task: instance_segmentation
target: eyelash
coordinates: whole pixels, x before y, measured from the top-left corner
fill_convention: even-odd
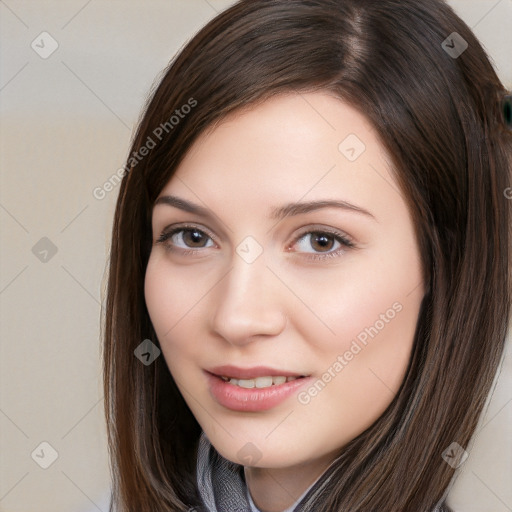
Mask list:
[[[308,228],[301,233],[293,240],[292,246],[307,235],[312,234],[326,234],[332,236],[334,240],[340,243],[340,247],[334,251],[323,253],[302,253],[304,258],[314,261],[320,261],[338,257],[348,249],[356,247],[352,241],[347,235],[335,230],[323,228]],[[289,251],[293,253],[298,251]]]
[[[211,239],[215,242],[216,238],[211,234],[193,225],[181,225],[176,227],[170,231],[162,233],[156,242],[158,244],[160,243],[164,245],[165,250],[172,252],[178,252],[184,256],[195,256],[202,251],[202,248],[198,249],[189,249],[177,248],[165,242],[170,239],[176,234],[180,232],[189,230],[190,231],[194,230],[199,232],[205,235]]]
[[[345,234],[338,231],[324,228],[310,229],[304,231],[294,239],[292,246],[309,234],[324,234],[331,235],[343,247],[331,252],[321,253],[302,253],[305,259],[317,261],[340,256],[344,252],[348,249],[356,247],[351,239]],[[178,252],[184,256],[196,256],[201,252],[203,248],[197,249],[189,249],[177,248],[166,242],[176,234],[182,232],[195,230],[205,235],[216,243],[216,237],[204,230],[194,225],[180,225],[167,232],[164,231],[156,241],[157,244],[163,244],[165,249],[170,252]],[[288,251],[291,252],[298,252],[296,251]]]

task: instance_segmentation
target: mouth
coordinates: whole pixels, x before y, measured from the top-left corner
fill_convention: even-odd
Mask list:
[[[281,385],[295,380],[304,378],[310,375],[292,372],[285,370],[261,366],[243,369],[238,367],[230,366],[219,366],[206,371],[215,376],[232,385],[247,389],[251,389],[255,388],[262,389]]]
[[[269,410],[284,402],[313,380],[311,375],[273,368],[266,367],[240,368],[232,366],[223,366],[204,370],[211,395],[220,405],[233,411],[244,412],[260,412]]]
[[[259,388],[259,389],[271,387],[276,386],[302,378],[306,376],[292,376],[288,377],[284,376],[268,376],[258,377],[250,379],[238,379],[226,376],[220,376],[222,380],[231,384],[237,386],[248,389],[255,388]]]

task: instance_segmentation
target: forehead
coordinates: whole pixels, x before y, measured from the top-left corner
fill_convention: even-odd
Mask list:
[[[178,194],[195,201],[201,200],[225,208],[238,205],[244,210],[250,207],[259,208],[288,201],[325,199],[329,196],[367,203],[384,203],[392,199],[396,200],[397,190],[384,149],[367,119],[351,106],[323,92],[279,95],[243,111],[233,113],[197,139],[161,194]]]

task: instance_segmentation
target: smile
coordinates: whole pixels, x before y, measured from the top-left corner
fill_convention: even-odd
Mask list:
[[[225,366],[220,374],[209,371],[204,371],[211,396],[218,404],[229,410],[244,412],[260,412],[274,408],[299,392],[301,388],[311,383],[313,377],[295,374],[279,375],[283,371],[269,372],[269,368],[247,369],[234,369],[230,366],[230,372]],[[234,372],[237,377],[230,377]],[[261,375],[255,376],[258,372]]]
[[[222,380],[232,385],[237,386],[248,389],[255,388],[267,388],[273,386],[277,386],[303,377],[291,376],[288,377],[284,376],[266,376],[258,377],[251,379],[240,379],[232,378],[225,376],[221,376]]]

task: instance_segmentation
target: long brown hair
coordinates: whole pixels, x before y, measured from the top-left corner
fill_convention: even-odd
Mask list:
[[[503,191],[510,190],[511,135],[503,123],[502,98],[506,93],[485,53],[470,29],[441,0],[243,0],[214,18],[185,47],[170,64],[148,102],[134,138],[118,198],[113,227],[104,324],[104,371],[105,405],[112,474],[112,506],[119,512],[185,511],[200,504],[194,471],[196,446],[201,429],[178,390],[162,356],[146,367],[133,354],[145,338],[159,346],[144,300],[144,275],[152,245],[152,205],[197,137],[229,114],[280,93],[323,90],[356,107],[372,124],[391,158],[396,178],[414,219],[427,289],[418,320],[412,355],[404,381],[389,407],[375,423],[340,450],[341,458],[329,471],[336,474],[335,483],[320,498],[314,510],[364,512],[429,511],[444,498],[454,471],[440,456],[453,441],[466,448],[474,432],[500,362],[510,313],[510,202]]]

